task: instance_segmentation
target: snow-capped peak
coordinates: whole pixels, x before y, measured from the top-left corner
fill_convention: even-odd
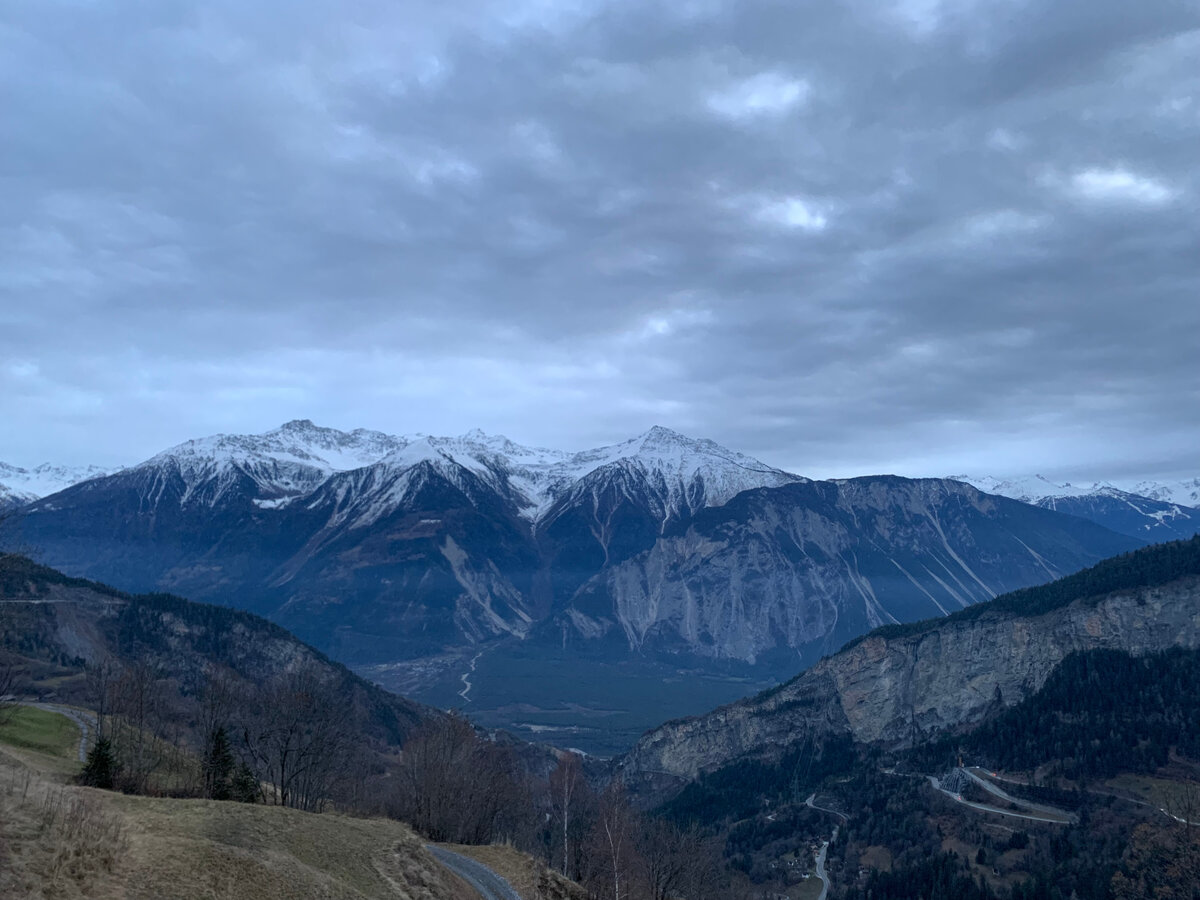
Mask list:
[[[1105,496],[1117,499],[1132,498],[1145,498],[1167,504],[1189,507],[1200,507],[1200,478],[1186,481],[1164,483],[1144,481],[1134,483],[1100,481],[1081,484],[1054,481],[1039,474],[1004,478],[986,475],[952,475],[950,479],[968,483],[983,491],[1035,504],[1054,499]]]
[[[0,499],[9,498],[9,504],[29,502],[59,491],[74,484],[109,474],[112,470],[93,465],[81,466],[63,466],[44,463],[30,469],[15,466],[0,462]]]
[[[1096,482],[1079,486],[1068,482],[1055,482],[1040,474],[1023,476],[1001,477],[986,475],[950,475],[949,479],[968,483],[986,493],[996,494],[1029,503],[1034,503],[1045,498],[1078,497],[1117,490],[1115,486],[1106,482]]]
[[[556,468],[558,489],[541,498],[536,516],[545,512],[552,501],[573,485],[583,490],[590,475],[615,465],[636,468],[650,487],[662,493],[657,499],[664,516],[700,506],[720,506],[744,490],[759,487],[772,487],[807,479],[771,467],[753,458],[726,448],[709,439],[694,439],[660,426],[655,426],[643,434],[621,443],[573,454]]]
[[[635,459],[658,465],[666,464],[681,473],[694,471],[706,462],[723,461],[731,467],[759,473],[788,474],[768,466],[753,458],[726,448],[709,439],[695,439],[661,426],[655,426],[643,434],[624,442],[574,455],[584,466],[595,460],[603,459],[602,465],[621,459]]]
[[[393,450],[403,446],[407,442],[380,432],[359,429],[349,433],[318,426],[307,420],[296,420],[259,435],[237,435],[221,434],[190,440],[162,452],[139,466],[153,466],[172,459],[185,464],[198,463],[202,469],[212,465],[220,467],[235,463],[256,463],[269,460],[292,463],[329,473],[354,469],[373,464]]]
[[[1155,481],[1142,481],[1134,483],[1128,487],[1129,492],[1166,503],[1175,504],[1187,507],[1200,508],[1200,477],[1190,479],[1163,482]]]
[[[464,487],[462,472],[467,470],[513,504],[521,516],[535,523],[567,492],[601,469],[616,466],[645,485],[666,512],[723,504],[742,490],[805,480],[708,440],[692,438],[660,426],[621,443],[575,452],[525,446],[504,437],[475,429],[455,438],[422,434],[399,436],[363,429],[345,432],[299,418],[257,435],[222,434],[186,441],[134,467],[131,471],[150,473],[158,485],[165,469],[183,479],[182,502],[214,503],[248,476],[257,486],[253,501],[263,509],[279,509],[308,496],[339,474],[364,470],[361,477],[339,480],[338,492],[358,492],[388,485],[396,503],[399,485],[413,481],[398,478],[424,462]]]

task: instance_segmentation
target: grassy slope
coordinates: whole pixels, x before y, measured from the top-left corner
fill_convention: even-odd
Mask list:
[[[177,800],[127,796],[66,785],[61,755],[76,736],[34,717],[36,728],[23,724],[6,729],[2,737],[44,736],[40,748],[0,746],[0,897],[13,898],[171,898],[182,900],[263,898],[405,898],[409,900],[472,900],[473,892],[439,866],[423,848],[421,841],[403,824],[388,820],[307,814],[288,809],[196,800]]]
[[[79,728],[63,715],[29,707],[18,707],[12,711],[11,719],[0,727],[0,743],[75,762],[80,737]]]

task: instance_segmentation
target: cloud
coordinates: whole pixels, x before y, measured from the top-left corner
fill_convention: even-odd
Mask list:
[[[347,427],[457,433],[478,426],[536,444],[578,448],[623,438],[658,422],[722,442],[807,474],[1033,469],[1070,478],[1195,470],[1200,427],[1193,337],[1200,328],[1196,147],[1200,139],[1200,13],[1178,2],[941,3],[795,5],[759,0],[655,4],[610,0],[390,4],[377,0],[150,4],[119,0],[99,5],[23,4],[0,15],[0,360],[1,460],[127,463],[207,431],[259,431],[298,416]]]
[[[786,197],[781,199],[764,201],[758,211],[759,218],[765,222],[791,229],[819,232],[826,228],[828,221],[824,213],[812,202],[800,197]]]
[[[1155,179],[1135,174],[1123,168],[1089,168],[1076,173],[1070,181],[1076,193],[1089,200],[1127,202],[1154,205],[1165,203],[1173,197],[1173,192]]]
[[[708,106],[719,115],[735,120],[764,116],[779,116],[788,113],[804,102],[811,89],[805,80],[791,78],[775,72],[763,72],[726,86],[708,96]]]

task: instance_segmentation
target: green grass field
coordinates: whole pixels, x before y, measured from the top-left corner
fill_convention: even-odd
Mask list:
[[[30,707],[17,707],[8,722],[0,726],[0,744],[30,750],[60,759],[75,760],[80,737],[79,727],[61,714]]]

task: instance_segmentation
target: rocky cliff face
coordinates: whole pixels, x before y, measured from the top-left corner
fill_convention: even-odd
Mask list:
[[[754,663],[766,655],[790,656],[793,670],[878,625],[943,616],[1014,589],[1053,580],[1095,562],[1094,552],[1107,555],[1129,549],[1130,543],[1095,526],[977,490],[959,482],[930,479],[914,480],[883,476],[797,484],[745,492],[723,506],[701,510],[657,539],[648,550],[605,568],[570,599],[574,626],[581,630],[581,617],[614,617],[631,647],[641,652],[657,648]]]
[[[1038,616],[1018,616],[999,610],[948,622],[918,634],[889,638],[871,635],[817,665],[793,681],[772,692],[718,709],[707,716],[669,723],[645,735],[623,762],[625,774],[635,784],[663,778],[689,779],[743,756],[766,755],[811,733],[849,733],[859,741],[903,745],[921,735],[978,722],[995,704],[1013,705],[1039,688],[1062,659],[1074,650],[1113,649],[1139,654],[1177,646],[1200,647],[1200,577],[1190,576],[1159,586],[1120,591],[1098,598],[1086,598]]]

